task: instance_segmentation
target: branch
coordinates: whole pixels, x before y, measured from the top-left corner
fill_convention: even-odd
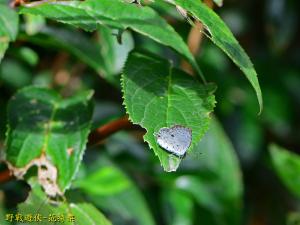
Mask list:
[[[0,172],[0,183],[4,183],[7,182],[13,178],[9,170],[7,169],[5,170]]]
[[[98,128],[92,132],[90,133],[89,138],[88,145],[90,146],[94,146],[102,143],[103,140],[108,137],[114,133],[123,129],[127,129],[133,127],[133,124],[128,120],[128,116],[125,116],[123,117],[108,123]]]
[[[110,122],[96,129],[91,132],[88,138],[88,146],[93,146],[101,144],[103,141],[105,139],[114,133],[121,130],[131,128],[133,127],[133,124],[129,121],[127,115],[116,120]],[[14,178],[13,177],[9,170],[7,169],[3,171],[0,171],[0,183],[4,183],[9,181]]]

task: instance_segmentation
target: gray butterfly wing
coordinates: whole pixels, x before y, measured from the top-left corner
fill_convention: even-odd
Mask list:
[[[178,156],[184,156],[191,143],[192,138],[192,134],[190,129],[182,126],[176,125],[170,128],[161,128],[158,133],[156,133],[157,142],[161,147],[169,152]]]

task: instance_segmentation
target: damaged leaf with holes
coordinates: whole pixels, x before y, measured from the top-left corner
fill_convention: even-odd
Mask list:
[[[6,147],[5,158],[11,172],[18,178],[22,178],[32,166],[37,166],[37,176],[39,182],[49,196],[62,195],[69,186],[77,171],[82,159],[90,129],[93,107],[91,100],[93,93],[92,91],[84,91],[72,97],[64,99],[54,91],[47,89],[31,86],[21,90],[14,96],[10,100],[8,106],[8,131],[6,135]]]

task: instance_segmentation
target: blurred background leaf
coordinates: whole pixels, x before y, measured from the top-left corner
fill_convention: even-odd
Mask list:
[[[8,46],[10,41],[14,41],[16,38],[18,32],[19,20],[17,13],[7,5],[6,6],[5,2],[0,2],[0,28],[1,26],[0,33],[0,63]]]
[[[270,151],[273,164],[275,170],[282,181],[292,193],[299,197],[300,197],[300,156],[298,155],[273,144],[273,145],[270,146]]]
[[[280,0],[246,1],[226,0],[221,7],[214,7],[214,11],[223,19],[241,45],[249,55],[257,71],[264,99],[264,109],[261,116],[257,117],[257,100],[251,88],[238,69],[224,53],[205,37],[202,41],[201,47],[195,57],[208,81],[216,83],[218,88],[215,94],[217,105],[212,125],[207,133],[194,151],[185,158],[175,174],[165,174],[154,155],[143,141],[144,130],[136,126],[131,127],[110,136],[100,142],[99,146],[89,146],[85,153],[82,166],[75,180],[83,186],[66,191],[67,199],[76,204],[86,202],[91,203],[116,225],[133,224],[185,224],[222,225],[226,224],[265,225],[299,225],[300,202],[297,186],[297,164],[300,146],[300,95],[299,12],[300,2],[296,0]],[[16,22],[17,15],[8,5],[8,1],[0,0],[5,10],[4,14],[0,13],[0,18],[11,12],[14,34],[20,28],[16,40],[5,45],[6,53],[0,67],[0,155],[3,155],[7,116],[7,102],[19,88],[33,84],[51,88],[66,98],[80,91],[94,89],[95,106],[92,130],[125,115],[119,79],[122,72],[121,68],[131,48],[144,49],[171,61],[174,67],[181,67],[182,56],[175,51],[146,36],[129,30],[121,31],[102,26],[89,33],[36,15],[24,14],[19,17],[19,26]],[[30,190],[29,186],[24,182],[13,179],[0,183],[0,208],[1,224],[5,222],[4,218],[7,213],[16,213],[18,204],[25,201]],[[141,1],[158,12],[160,17],[168,22],[183,40],[187,40],[191,27],[173,5],[157,0],[151,4],[147,1]],[[7,165],[0,163],[0,173],[7,171]],[[131,5],[137,12],[146,7]],[[277,143],[271,147],[277,150],[269,150],[270,143]],[[99,74],[97,68],[106,68]],[[53,46],[46,42],[53,39]]]
[[[112,220],[113,224],[144,224],[148,225],[155,224],[147,204],[140,191],[130,179],[116,166],[106,157],[102,155],[89,166],[86,169],[85,174],[78,178],[74,185],[74,187],[80,188],[87,196],[89,200],[93,202],[97,206],[108,212],[110,214],[109,218]]]
[[[24,222],[27,224],[38,224],[42,223],[46,225],[63,223],[66,224],[73,224],[75,223],[79,225],[111,225],[111,223],[107,220],[103,214],[90,204],[84,203],[71,203],[65,202],[61,203],[57,202],[55,203],[51,202],[49,198],[45,194],[35,178],[30,180],[32,189],[28,197],[25,202],[18,205],[19,213],[23,219],[17,224],[24,224]],[[27,221],[25,220],[27,215]],[[74,222],[72,219],[73,216]]]
[[[243,188],[242,179],[236,155],[232,145],[225,134],[218,121],[214,118],[208,132],[197,146],[193,154],[183,161],[181,169],[183,175],[175,175],[176,179],[174,179],[174,175],[167,175],[161,174],[161,178],[164,184],[164,189],[168,189],[180,191],[191,197],[197,206],[193,208],[195,217],[193,224],[203,222],[203,224],[240,224],[240,215],[242,208],[242,200]],[[178,202],[179,206],[182,203]]]

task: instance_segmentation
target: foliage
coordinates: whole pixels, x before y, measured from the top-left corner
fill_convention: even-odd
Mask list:
[[[300,160],[296,151],[300,149],[299,124],[299,57],[295,35],[299,33],[297,7],[300,3],[295,0],[283,1],[267,0],[256,3],[250,0],[243,3],[218,0],[157,0],[153,1],[107,0],[63,1],[0,1],[0,224],[25,224],[20,219],[20,215],[29,222],[30,214],[44,216],[43,224],[59,224],[63,218],[65,224],[140,224],[144,225],[163,224],[189,225],[194,224],[214,225],[263,224],[297,224],[299,220]],[[191,137],[178,133],[173,137],[189,143],[186,154],[181,157],[159,145],[157,138],[158,132],[177,126],[182,127],[191,132]]]
[[[155,153],[159,158],[163,166],[166,171],[172,171],[176,170],[180,163],[181,159],[168,153],[159,146],[156,142],[154,134],[162,127],[171,127],[175,125],[180,125],[188,127],[192,130],[192,142],[189,151],[192,151],[194,145],[197,144],[203,135],[207,131],[210,118],[210,114],[213,110],[215,103],[213,93],[215,90],[215,85],[202,85],[187,74],[175,69],[165,60],[161,60],[155,56],[147,56],[140,53],[133,53],[129,56],[125,66],[122,78],[122,88],[124,95],[124,103],[131,120],[148,130],[143,139],[148,142],[149,146],[154,149]],[[147,76],[140,76],[140,74],[147,74]]]
[[[298,196],[300,196],[300,188],[299,190],[300,185],[299,181],[300,171],[300,158],[298,155],[281,148],[275,145],[271,145],[270,148],[274,168],[283,182],[291,191],[293,193]]]

